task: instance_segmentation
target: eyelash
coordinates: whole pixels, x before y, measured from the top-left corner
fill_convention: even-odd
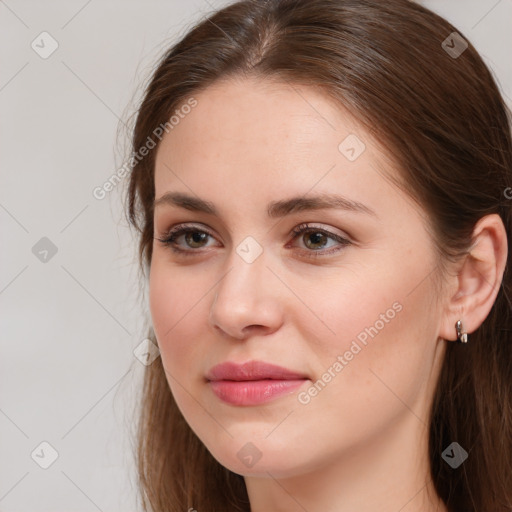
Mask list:
[[[332,240],[337,241],[342,247],[325,251],[318,251],[303,249],[301,250],[308,257],[314,258],[319,257],[328,256],[341,250],[352,243],[345,238],[321,228],[313,227],[305,223],[298,226],[291,231],[295,239],[301,235],[308,233],[322,233]],[[166,238],[155,238],[165,246],[170,248],[174,252],[184,256],[192,256],[200,251],[194,249],[184,250],[177,247],[175,242],[181,235],[189,233],[204,233],[212,237],[214,236],[207,231],[193,226],[185,227],[178,225],[171,229],[168,233]]]

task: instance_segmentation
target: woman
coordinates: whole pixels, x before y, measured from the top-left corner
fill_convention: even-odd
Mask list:
[[[467,511],[512,511],[512,364],[510,248],[511,230],[512,152],[509,118],[495,81],[471,44],[445,20],[415,3],[404,0],[271,0],[264,2],[242,1],[228,6],[197,25],[166,53],[152,76],[139,109],[133,136],[134,158],[127,199],[128,219],[139,229],[141,264],[148,273],[152,334],[162,356],[146,367],[139,428],[138,465],[144,510],[218,512],[229,511]]]

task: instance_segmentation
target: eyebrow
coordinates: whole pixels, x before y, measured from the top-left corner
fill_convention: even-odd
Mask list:
[[[374,210],[363,204],[335,194],[318,194],[305,197],[303,196],[293,197],[289,199],[270,202],[267,207],[267,214],[269,218],[280,218],[300,211],[326,209],[338,209],[371,215],[379,218]],[[218,211],[215,205],[211,202],[186,194],[178,192],[167,192],[153,203],[154,208],[163,204],[175,206],[192,211],[196,211],[218,216]]]

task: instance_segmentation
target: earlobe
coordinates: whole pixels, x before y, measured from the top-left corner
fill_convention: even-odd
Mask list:
[[[463,342],[463,332],[471,333],[477,330],[487,317],[493,306],[501,284],[508,254],[506,230],[500,217],[496,214],[491,214],[480,219],[475,226],[473,233],[474,244],[464,257],[456,279],[456,291],[448,300],[440,330],[439,336],[445,339],[454,341],[458,339]],[[460,337],[457,328],[457,323],[460,319],[461,326]]]

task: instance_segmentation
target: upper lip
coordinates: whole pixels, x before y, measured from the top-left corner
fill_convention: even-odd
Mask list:
[[[308,377],[303,374],[272,364],[261,361],[250,361],[240,364],[228,361],[214,366],[206,373],[206,378],[210,381],[224,380],[241,381],[249,381],[269,379],[282,380],[290,380],[305,379]]]

